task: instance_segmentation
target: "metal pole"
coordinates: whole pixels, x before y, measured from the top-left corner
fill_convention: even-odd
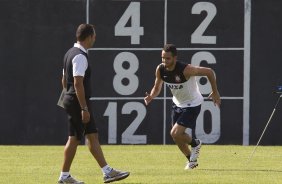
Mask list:
[[[278,99],[275,106],[269,119],[259,139],[251,155],[246,163],[247,164],[249,163],[253,156],[263,136],[273,116],[276,110],[277,105],[278,106],[281,96],[282,98],[282,93],[278,98]]]

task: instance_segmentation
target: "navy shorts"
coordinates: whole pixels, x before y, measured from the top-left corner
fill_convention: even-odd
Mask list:
[[[82,139],[85,134],[96,133],[98,132],[92,115],[91,112],[91,107],[90,102],[87,98],[86,100],[87,104],[90,114],[90,122],[86,123],[87,124],[82,123],[81,108],[76,95],[67,95],[67,93],[64,97],[64,106],[68,116],[69,124],[69,136],[74,136],[78,139],[76,140],[82,140]]]
[[[189,107],[183,108],[177,107],[173,102],[172,107],[171,116],[172,122],[172,126],[176,123],[187,128],[195,129],[196,125],[196,120],[199,114],[201,109],[201,105],[193,107]]]

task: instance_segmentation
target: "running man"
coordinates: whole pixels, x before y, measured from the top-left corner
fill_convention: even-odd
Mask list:
[[[171,115],[172,121],[172,127],[170,134],[180,150],[186,157],[188,161],[185,167],[185,170],[197,168],[198,164],[197,159],[199,157],[200,149],[202,144],[201,140],[192,138],[192,136],[185,133],[186,128],[195,129],[196,124],[196,120],[200,112],[203,101],[203,97],[200,92],[196,80],[196,76],[207,76],[212,88],[212,92],[209,96],[218,107],[220,107],[221,102],[219,93],[217,87],[216,80],[214,72],[211,68],[194,66],[177,61],[177,50],[174,44],[166,44],[161,52],[162,63],[157,66],[155,74],[155,82],[150,94],[146,92],[146,95],[144,99],[146,106],[157,96],[158,96],[162,88],[163,83],[165,82],[172,92],[173,98],[172,111]],[[191,150],[190,152],[189,145],[191,145]]]

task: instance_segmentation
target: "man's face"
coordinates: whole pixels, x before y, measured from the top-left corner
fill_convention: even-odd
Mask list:
[[[173,66],[176,60],[176,56],[173,56],[171,52],[166,52],[163,50],[161,55],[162,61],[162,63],[166,66],[164,67],[169,67]]]
[[[96,38],[96,34],[92,34],[94,35],[90,35],[86,38],[85,42],[87,47],[87,49],[92,48],[95,42]]]
[[[90,36],[90,48],[94,45],[96,38],[96,34],[92,34],[94,35]]]

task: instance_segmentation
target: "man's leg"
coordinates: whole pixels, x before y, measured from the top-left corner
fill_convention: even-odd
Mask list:
[[[201,145],[201,143],[196,143],[196,140],[191,138],[192,137],[185,133],[185,131],[186,127],[179,125],[176,123],[175,123],[171,131],[171,135],[173,139],[178,146],[179,148],[186,157],[188,160],[185,170],[190,169],[192,169],[198,166],[197,159]],[[188,144],[192,146],[192,151],[189,150]],[[198,153],[195,153],[196,152]]]
[[[186,127],[179,125],[176,122],[172,128],[170,133],[174,141],[177,145],[178,147],[184,155],[189,157],[191,153],[189,147],[187,146],[191,143],[192,139],[189,135],[185,133]]]
[[[178,147],[181,151],[187,158],[188,160],[190,158],[191,152],[189,148],[189,145],[185,143],[184,144],[180,142],[176,142],[175,140],[175,144],[176,143]]]
[[[104,183],[108,183],[124,179],[128,177],[130,173],[128,172],[123,171],[119,171],[110,167],[107,163],[104,157],[99,141],[98,137],[98,133],[89,133],[91,134],[86,134],[86,137],[88,141],[88,146],[91,153],[101,168],[104,175]]]
[[[104,157],[104,155],[101,148],[98,138],[98,134],[96,133],[90,133],[92,134],[87,134],[86,137],[88,141],[88,146],[89,150],[93,156],[96,160],[100,167],[102,168],[107,165],[106,161]]]
[[[62,169],[58,182],[60,184],[67,183],[80,184],[84,184],[84,182],[76,180],[76,179],[71,176],[69,170],[70,172],[71,165],[76,153],[77,147],[79,144],[80,143],[75,136],[69,136],[69,138],[65,146],[64,153],[64,159],[62,167]]]
[[[62,172],[69,172],[70,170],[71,165],[76,153],[77,147],[79,145],[80,141],[79,142],[75,136],[69,136],[69,138],[65,146],[64,151],[64,159],[62,168]]]

